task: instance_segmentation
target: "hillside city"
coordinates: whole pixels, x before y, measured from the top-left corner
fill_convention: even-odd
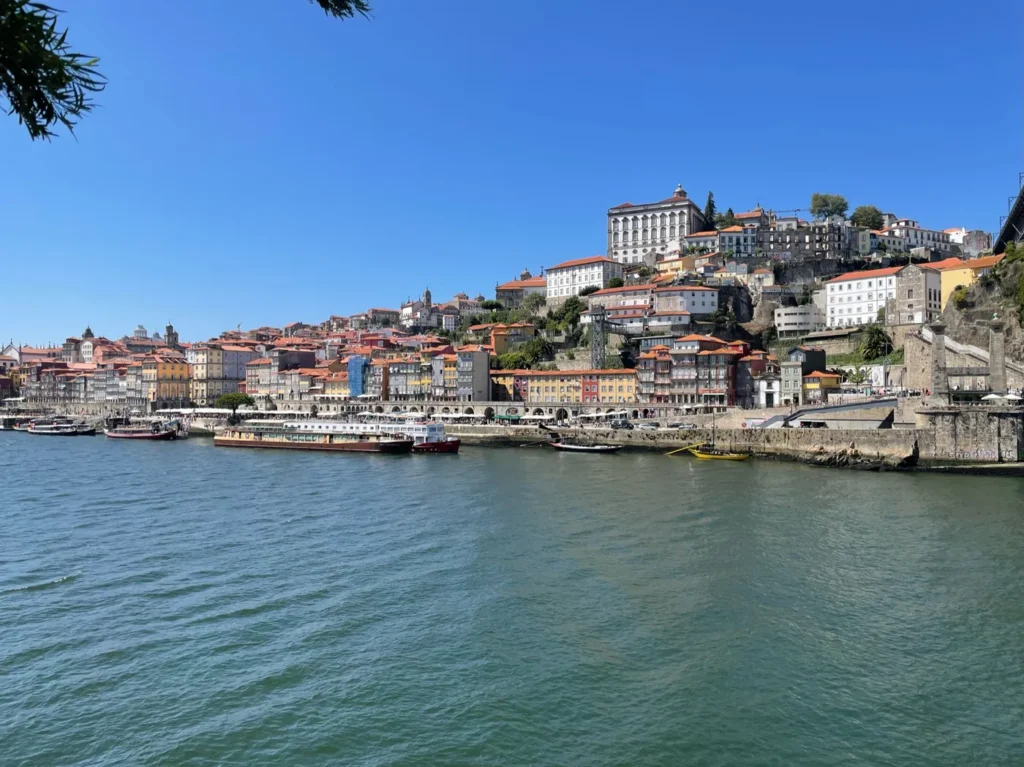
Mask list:
[[[213,406],[223,394],[246,393],[258,407],[337,412],[347,402],[521,402],[592,406],[671,405],[679,412],[716,408],[774,408],[824,401],[844,390],[898,391],[926,387],[905,365],[905,347],[951,305],[962,306],[969,287],[989,275],[1004,256],[991,254],[991,234],[961,227],[934,229],[867,205],[852,211],[841,195],[815,194],[806,210],[718,212],[712,193],[701,206],[679,185],[668,198],[648,203],[625,202],[607,210],[607,253],[522,272],[494,287],[492,296],[460,294],[435,302],[429,289],[401,305],[277,327],[227,330],[206,341],[182,342],[173,326],[151,333],[141,325],[129,334],[108,338],[88,328],[57,346],[32,346],[12,341],[0,351],[0,393],[5,399],[96,413]]]

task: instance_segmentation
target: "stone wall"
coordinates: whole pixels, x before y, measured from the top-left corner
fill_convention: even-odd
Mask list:
[[[928,408],[920,410],[917,415],[918,427],[933,435],[934,443],[933,452],[936,457],[955,461],[1010,462],[1024,461],[1024,412],[1018,409],[1005,409],[985,407],[967,408]]]
[[[905,388],[925,390],[931,388],[931,343],[919,335],[909,334],[904,345],[906,370],[904,384]],[[947,336],[946,343],[946,367],[986,367],[988,363],[988,355],[986,350],[970,346],[961,345]],[[1007,364],[1007,383],[1010,388],[1017,388],[1024,386],[1024,373],[1018,363]],[[965,380],[960,382],[965,387],[972,382]]]

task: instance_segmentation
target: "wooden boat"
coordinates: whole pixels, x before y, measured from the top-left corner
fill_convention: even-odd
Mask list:
[[[569,452],[590,453],[597,453],[601,454],[618,452],[622,446],[616,445],[579,445],[556,441],[546,443],[555,449]]]
[[[414,441],[412,452],[417,453],[431,453],[454,454],[458,453],[462,442],[457,438],[449,436],[442,440]]]
[[[736,453],[717,449],[713,447],[701,447],[699,448],[690,448],[690,453],[700,460],[711,460],[742,461],[749,458],[749,454]]]

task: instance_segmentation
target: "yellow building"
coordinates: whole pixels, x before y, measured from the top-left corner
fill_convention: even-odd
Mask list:
[[[349,380],[347,372],[334,372],[327,375],[323,378],[323,383],[324,395],[337,399],[348,399],[350,396]]]
[[[449,397],[454,398],[457,392],[457,362],[458,358],[456,354],[445,354],[444,359],[443,373],[445,397]]]
[[[190,367],[184,357],[165,355],[152,355],[145,358],[142,365],[142,383],[145,396],[148,401],[157,403],[157,407],[175,407],[187,405],[189,401],[190,389]]]
[[[511,350],[517,345],[528,341],[535,337],[537,332],[535,326],[529,323],[514,323],[510,324],[496,324],[491,327],[491,338],[492,354],[501,355]]]
[[[662,275],[667,275],[676,276],[683,273],[694,271],[695,265],[695,258],[692,256],[681,256],[677,257],[664,259],[656,264],[657,271]]]
[[[636,371],[631,369],[607,369],[603,370],[588,370],[580,371],[582,395],[582,402],[587,403],[607,404],[614,403],[631,403],[637,401]]]
[[[1003,258],[1002,254],[997,256],[984,256],[976,259],[965,261],[953,258],[931,264],[928,266],[939,271],[941,279],[941,301],[940,306],[944,310],[953,292],[960,286],[967,287],[974,283],[979,277],[990,272]]]
[[[839,374],[815,371],[803,377],[803,390],[804,402],[823,402],[827,400],[830,393],[841,391],[841,382]]]

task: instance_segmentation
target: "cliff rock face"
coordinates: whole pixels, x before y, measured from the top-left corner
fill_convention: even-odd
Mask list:
[[[1020,321],[1020,295],[1021,285],[1024,280],[1024,260],[1009,264],[1002,263],[989,275],[982,277],[968,289],[966,300],[961,308],[957,308],[951,299],[942,314],[942,321],[947,324],[947,335],[957,341],[987,349],[989,344],[989,323],[996,314],[1005,326],[1007,359],[1019,362],[1024,361],[1024,334]]]

